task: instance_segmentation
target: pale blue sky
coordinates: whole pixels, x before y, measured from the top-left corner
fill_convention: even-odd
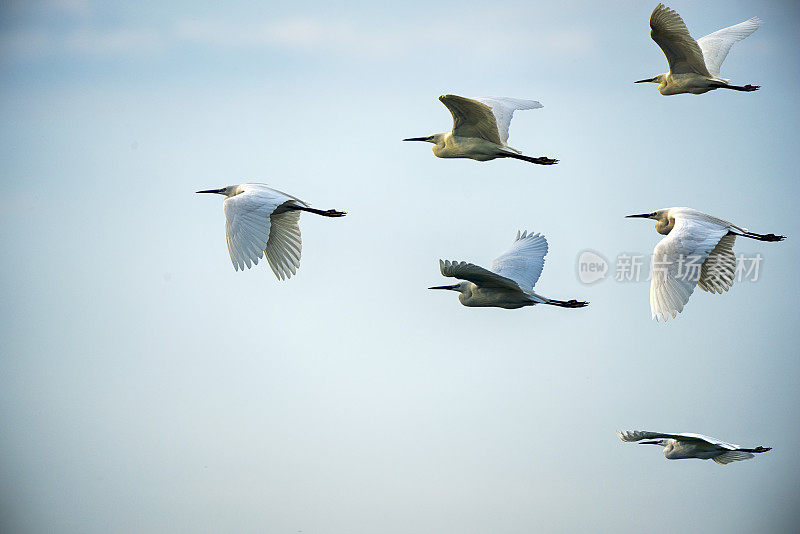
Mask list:
[[[763,85],[757,93],[722,92],[662,97],[654,85],[631,82],[666,71],[666,60],[649,37],[648,16],[657,2],[398,3],[391,7],[353,3],[133,3],[58,0],[5,5],[0,18],[0,148],[3,317],[0,323],[0,508],[9,532],[519,533],[524,532],[794,532],[800,476],[796,263],[800,260],[797,169],[800,6],[793,2],[671,2],[696,37],[758,15],[765,26],[733,49],[721,72],[735,83]],[[623,216],[684,204],[758,231],[790,235],[783,244],[739,240],[735,251],[764,257],[759,281],[737,284],[724,296],[695,292],[684,313],[666,325],[650,321],[647,282],[582,284],[575,275],[578,253],[591,248],[612,259],[622,252],[649,254],[659,238],[650,223]],[[266,265],[235,273],[226,252],[221,200],[193,192],[246,181],[262,181],[321,207],[349,211],[344,220],[302,216],[303,257],[297,277],[279,283]],[[425,289],[443,283],[438,258],[488,263],[508,247],[519,228],[544,233],[551,246],[537,291],[554,298],[589,300],[588,309],[466,309],[451,295]],[[539,99],[545,108],[516,114],[509,143],[527,153],[560,158],[555,166],[434,159],[429,146],[399,141],[448,129],[451,117],[436,98],[442,93]],[[666,461],[657,448],[622,444],[613,431],[620,428],[704,433],[747,446],[774,446],[770,453],[727,467],[703,461]]]

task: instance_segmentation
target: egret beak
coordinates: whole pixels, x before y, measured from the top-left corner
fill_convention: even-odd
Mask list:
[[[458,284],[454,284],[456,285],[442,286],[438,286],[430,287],[427,289],[438,289],[451,290],[455,290],[458,286]]]
[[[651,214],[636,214],[634,215],[629,215],[624,218],[650,218],[651,216]]]
[[[658,441],[641,441],[643,442],[639,442],[639,444],[653,444],[660,445],[660,442]]]
[[[206,190],[197,191],[196,193],[209,193],[220,194],[224,194],[224,188],[220,189],[216,189]]]
[[[425,136],[427,137],[416,137],[403,139],[402,141],[424,141],[422,142],[428,141],[430,140],[430,136]]]
[[[655,82],[655,78],[651,78],[649,79],[645,79],[636,81],[633,83],[640,83],[651,82]]]

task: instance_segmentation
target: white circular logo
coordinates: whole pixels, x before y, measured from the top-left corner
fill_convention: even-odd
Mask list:
[[[577,264],[578,276],[579,280],[585,284],[591,284],[599,281],[605,278],[608,272],[608,262],[599,253],[589,250],[585,250],[579,255]]]

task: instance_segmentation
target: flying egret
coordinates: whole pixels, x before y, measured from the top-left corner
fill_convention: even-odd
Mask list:
[[[681,17],[673,10],[659,3],[650,16],[651,36],[665,54],[669,65],[669,72],[649,79],[639,80],[634,83],[652,82],[659,84],[658,90],[663,95],[671,95],[685,93],[702,94],[715,89],[722,88],[744,91],[756,91],[760,86],[749,85],[741,86],[730,85],[728,79],[720,78],[720,68],[730,49],[735,42],[745,39],[759,28],[763,22],[755,17],[736,25],[719,30],[695,41],[690,35]]]
[[[642,444],[652,444],[664,447],[663,453],[666,458],[671,460],[693,458],[706,460],[711,459],[720,464],[725,465],[732,462],[753,458],[755,453],[768,452],[772,448],[760,446],[753,449],[742,448],[738,445],[727,443],[714,438],[692,433],[663,433],[631,430],[622,432],[618,430],[617,434],[623,442],[638,442]]]
[[[309,204],[297,198],[259,183],[245,183],[216,189],[197,191],[197,193],[211,193],[225,195],[223,205],[226,221],[226,236],[229,253],[235,270],[250,268],[254,265],[266,254],[268,263],[277,277],[282,280],[289,278],[296,273],[300,260],[302,246],[300,230],[298,224],[301,211],[309,212],[328,217],[341,217],[347,213],[334,210],[323,211],[311,208]]]
[[[421,141],[434,143],[433,152],[439,158],[468,158],[480,161],[485,161],[497,158],[513,158],[541,165],[552,165],[559,161],[545,157],[535,158],[523,155],[520,151],[507,145],[509,126],[515,111],[542,108],[538,101],[499,97],[493,97],[472,99],[455,95],[443,95],[438,98],[451,112],[453,119],[453,127],[451,132],[435,134],[424,137],[408,138],[402,141]]]
[[[498,307],[508,309],[513,309],[540,304],[548,304],[568,308],[585,307],[588,303],[574,300],[562,301],[547,298],[533,292],[533,287],[541,275],[548,246],[545,236],[518,231],[516,238],[510,249],[493,261],[491,271],[470,263],[439,260],[442,275],[459,279],[465,281],[449,286],[435,286],[428,289],[445,289],[459,292],[459,300],[465,307]]]
[[[729,289],[733,283],[736,270],[736,258],[732,250],[736,236],[766,241],[782,241],[785,237],[772,234],[757,234],[726,221],[687,207],[673,207],[645,214],[629,215],[628,218],[648,218],[656,220],[655,228],[657,232],[666,236],[655,247],[652,260],[652,275],[650,291],[650,302],[652,318],[658,320],[659,315],[665,322],[671,314],[673,318],[683,310],[696,285],[706,292],[721,293]]]

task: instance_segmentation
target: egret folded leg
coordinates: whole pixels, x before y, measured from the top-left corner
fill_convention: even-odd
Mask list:
[[[346,215],[346,212],[343,212],[331,209],[332,210],[318,210],[310,207],[293,205],[294,206],[288,206],[288,210],[296,210],[305,211],[319,215],[329,217],[341,217]]]
[[[556,306],[568,308],[579,308],[587,306],[588,302],[572,300],[566,301],[561,301],[552,299],[548,299],[545,304],[555,305]]]
[[[769,451],[773,448],[769,447],[758,446],[757,448],[751,449],[739,448],[738,451],[752,453],[761,453]]]
[[[727,84],[717,84],[713,86],[716,88],[721,88],[735,90],[739,91],[750,92],[758,90],[761,87],[748,84],[744,86],[739,86]]]
[[[739,234],[745,237],[750,238],[758,240],[771,242],[780,241],[784,240],[787,237],[773,234],[759,234],[752,232],[747,231],[743,234]]]
[[[542,165],[552,165],[558,163],[559,160],[545,157],[536,157],[536,158],[519,154],[514,154],[510,153],[508,154],[504,154],[498,157],[508,157]]]

